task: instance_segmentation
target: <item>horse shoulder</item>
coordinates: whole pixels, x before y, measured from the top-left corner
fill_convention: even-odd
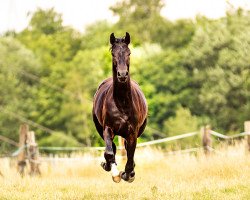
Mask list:
[[[99,122],[101,123],[102,119],[102,114],[104,107],[105,101],[107,94],[107,93],[112,86],[112,76],[111,78],[105,79],[99,86],[94,96],[94,102],[93,111],[94,113],[97,117]]]
[[[137,99],[138,99],[139,102],[147,105],[146,99],[144,95],[144,94],[140,88],[138,83],[133,80],[132,83],[132,93],[133,93],[132,95]]]
[[[145,119],[146,119],[148,112],[148,108],[146,99],[143,93],[138,84],[134,80],[132,83],[132,98],[134,99],[133,104],[134,102],[134,106],[138,112],[137,112],[139,115],[139,122],[140,120],[142,124]]]

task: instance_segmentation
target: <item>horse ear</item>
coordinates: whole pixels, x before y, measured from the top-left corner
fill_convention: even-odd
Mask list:
[[[111,33],[110,38],[110,42],[112,46],[114,44],[116,39],[114,35],[114,33]]]
[[[125,42],[127,45],[130,43],[130,34],[127,32],[126,31]]]

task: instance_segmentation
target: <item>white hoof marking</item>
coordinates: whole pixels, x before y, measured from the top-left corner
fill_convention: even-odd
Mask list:
[[[111,166],[111,175],[114,176],[112,177],[119,176],[119,172],[117,168],[117,165],[114,163],[112,163]]]

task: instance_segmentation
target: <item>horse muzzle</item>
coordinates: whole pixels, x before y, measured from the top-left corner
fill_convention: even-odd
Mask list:
[[[117,77],[119,82],[124,83],[127,81],[128,77],[128,71],[126,70],[120,70],[118,71],[117,72]]]

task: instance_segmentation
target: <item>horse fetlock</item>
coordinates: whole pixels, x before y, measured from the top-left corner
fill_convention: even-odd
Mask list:
[[[121,177],[120,173],[117,168],[117,165],[114,163],[112,163],[111,166],[111,172],[112,178],[114,182],[119,183],[121,181]]]
[[[111,166],[111,175],[114,176],[112,177],[119,176],[119,172],[117,168],[117,165],[114,163],[112,163]]]
[[[132,173],[135,167],[135,163],[131,164],[132,165],[128,164],[125,166],[125,172],[129,174]]]

